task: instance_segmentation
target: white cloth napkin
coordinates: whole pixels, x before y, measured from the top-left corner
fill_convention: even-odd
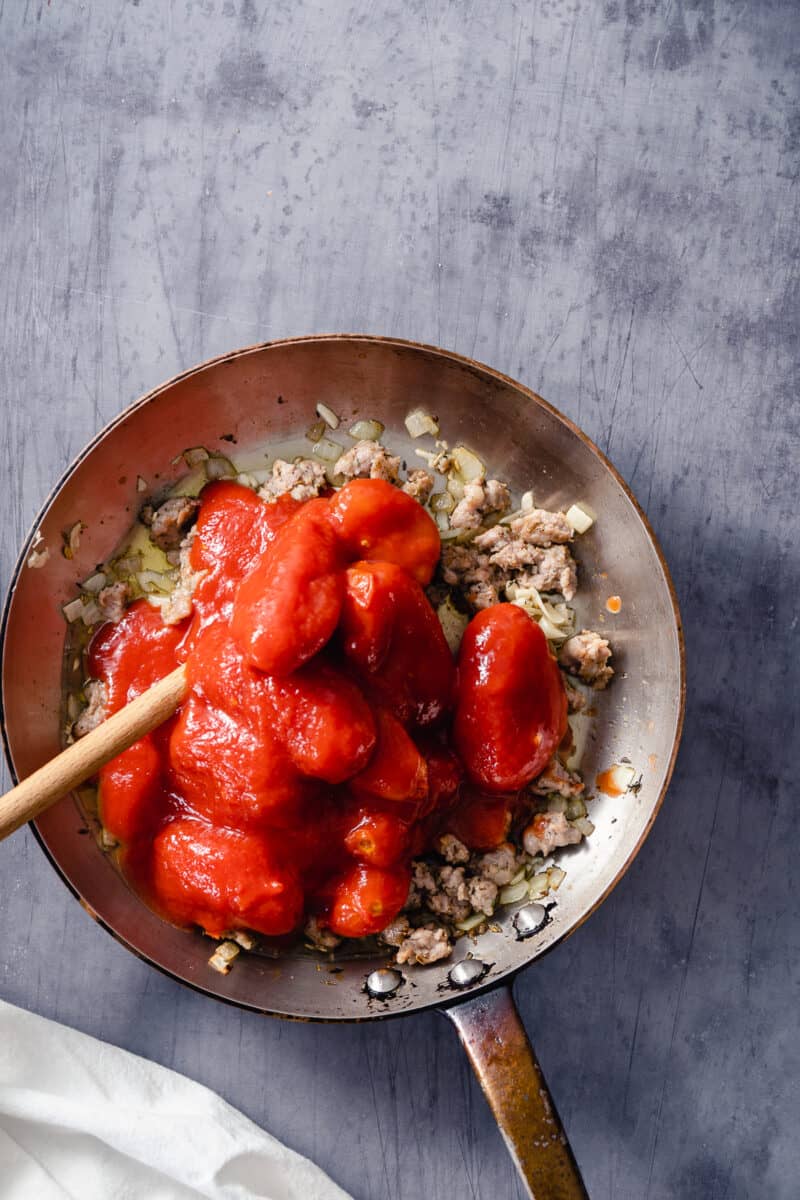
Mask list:
[[[0,1001],[0,1197],[4,1200],[187,1200],[198,1197],[232,1200],[351,1200],[319,1168],[257,1127],[210,1090],[178,1074],[125,1051]]]

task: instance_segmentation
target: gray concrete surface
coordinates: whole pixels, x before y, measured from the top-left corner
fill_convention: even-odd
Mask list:
[[[362,330],[432,341],[478,357],[534,386],[594,436],[638,493],[671,561],[686,620],[690,687],[686,736],[674,784],[652,835],[627,877],[590,923],[517,983],[517,996],[595,1200],[782,1198],[798,1195],[798,919],[795,779],[798,556],[798,221],[800,10],[794,1],[585,0],[581,2],[148,0],[102,4],[0,0],[0,402],[0,464],[6,497],[0,552],[4,583],[27,525],[59,472],[97,429],[144,390],[204,357],[256,340],[311,331]],[[119,1044],[206,1082],[289,1144],[313,1157],[360,1200],[468,1197],[496,1200],[519,1195],[502,1143],[450,1029],[435,1015],[368,1029],[285,1025],[231,1010],[178,987],[126,953],[79,910],[26,832],[0,847],[0,995]]]

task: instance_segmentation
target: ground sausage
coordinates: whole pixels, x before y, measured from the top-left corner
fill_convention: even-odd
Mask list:
[[[567,671],[593,686],[597,690],[604,689],[614,674],[614,670],[609,664],[611,649],[608,640],[593,631],[583,630],[567,640],[561,648],[558,655],[559,664]]]

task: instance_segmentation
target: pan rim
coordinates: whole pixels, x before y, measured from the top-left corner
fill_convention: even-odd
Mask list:
[[[69,479],[96,447],[130,416],[185,379],[219,365],[273,349],[313,343],[348,342],[374,344],[433,355],[506,385],[553,416],[587,447],[620,487],[639,519],[656,556],[670,600],[678,652],[677,711],[671,749],[659,793],[637,842],[604,889],[581,915],[572,921],[547,948],[517,965],[468,989],[465,993],[414,1004],[399,1011],[372,1011],[363,1015],[309,1015],[280,1012],[228,997],[183,977],[143,953],[130,941],[106,923],[85,901],[55,859],[35,821],[29,824],[48,861],[87,913],[120,944],[166,976],[195,991],[238,1008],[284,1019],[330,1024],[357,1023],[406,1016],[416,1012],[446,1008],[513,981],[515,975],[550,952],[583,925],[612,892],[632,864],[650,832],[663,803],[673,775],[682,737],[686,704],[685,642],[678,598],[664,553],[647,517],[632,490],[602,450],[577,424],[528,386],[480,361],[429,343],[382,335],[348,332],[335,332],[301,335],[260,342],[220,354],[182,370],[133,401],[102,427],[73,459],[50,490],[34,518],[10,576],[0,622],[0,665],[5,666],[8,621],[18,580],[43,517]],[[18,782],[7,729],[4,679],[0,674],[0,728],[4,754],[13,783]]]

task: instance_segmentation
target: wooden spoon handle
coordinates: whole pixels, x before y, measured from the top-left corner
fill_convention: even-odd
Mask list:
[[[105,764],[172,715],[187,693],[186,668],[182,665],[32,774],[0,798],[0,840],[37,816],[76,786],[90,778]]]

